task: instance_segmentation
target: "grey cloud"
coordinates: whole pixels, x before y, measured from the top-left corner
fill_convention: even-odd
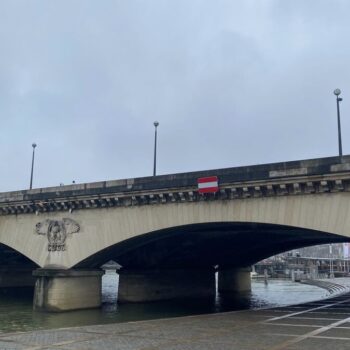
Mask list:
[[[159,120],[159,173],[166,173],[334,155],[337,151],[335,101],[332,91],[337,86],[343,90],[342,112],[344,151],[350,150],[348,132],[350,128],[348,95],[349,91],[349,49],[346,43],[350,32],[347,17],[350,7],[347,1],[263,1],[141,1],[83,1],[5,0],[0,3],[0,113],[2,134],[0,138],[2,173],[0,191],[28,188],[32,141],[38,143],[34,185],[40,187],[75,181],[82,182],[150,175],[152,171],[153,139],[153,120]]]

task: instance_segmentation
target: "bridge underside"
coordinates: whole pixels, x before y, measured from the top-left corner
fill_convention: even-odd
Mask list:
[[[32,275],[32,271],[39,266],[26,257],[15,250],[3,244],[0,244],[0,288],[27,287],[33,287],[35,283],[35,279]]]
[[[35,271],[36,279],[34,306],[38,309],[54,311],[60,311],[100,306],[101,300],[101,274],[100,267],[109,260],[114,260],[123,267],[119,272],[119,294],[118,298],[120,302],[140,302],[189,297],[207,297],[215,295],[215,270],[219,270],[219,292],[245,292],[250,290],[250,266],[263,259],[284,251],[312,245],[350,241],[349,238],[324,232],[279,225],[251,223],[209,223],[207,224],[188,225],[149,233],[121,242],[101,251],[78,264],[71,270],[40,269]],[[15,251],[0,244],[0,260],[3,275],[18,276],[13,282],[8,278],[0,278],[0,281],[7,281],[7,285],[25,281],[24,276],[29,276],[36,267],[34,263]],[[29,280],[25,283],[33,286],[33,278]]]
[[[246,292],[250,290],[250,266],[263,259],[282,252],[302,247],[320,244],[346,242],[349,238],[328,233],[293,227],[269,224],[247,223],[209,223],[183,226],[145,234],[125,241],[108,248],[92,256],[75,266],[75,269],[96,269],[109,260],[114,260],[123,267],[119,272],[119,302],[139,302],[188,297],[206,297],[215,295],[215,269],[219,270],[219,291],[223,293]]]
[[[314,245],[331,243],[348,242],[349,238],[333,234],[306,229],[277,225],[250,223],[211,223],[178,227],[150,233],[127,240],[106,249],[77,264],[74,268],[98,268],[107,261],[114,260],[125,269],[184,269],[189,268],[204,269],[216,266],[223,268],[233,268],[249,266],[263,259],[288,250]]]

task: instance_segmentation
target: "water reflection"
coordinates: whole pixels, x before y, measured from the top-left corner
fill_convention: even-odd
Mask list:
[[[76,311],[61,313],[50,313],[32,312],[32,301],[33,291],[23,293],[19,295],[4,293],[0,295],[0,332],[6,332],[23,331],[35,329],[44,329],[130,321],[181,316],[187,315],[209,313],[291,304],[320,299],[328,295],[326,291],[316,287],[285,281],[272,280],[267,286],[263,282],[253,281],[251,293],[231,295],[218,295],[214,298],[208,299],[192,299],[147,303],[127,304],[117,305],[117,288],[118,280],[115,274],[108,273],[103,278],[103,307],[99,309]]]

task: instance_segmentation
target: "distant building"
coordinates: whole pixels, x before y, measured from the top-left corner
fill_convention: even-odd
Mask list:
[[[307,247],[293,250],[282,253],[263,260],[256,264],[252,269],[260,275],[262,275],[267,272],[270,277],[279,278],[291,278],[295,273],[298,275],[302,274],[306,278],[312,278],[339,277],[348,276],[350,269],[350,243],[342,243],[338,244],[330,244]]]
[[[298,256],[308,258],[316,258],[339,259],[345,259],[349,258],[349,243],[340,243],[336,244],[329,244],[306,247],[294,250],[287,252],[281,254],[284,256]]]

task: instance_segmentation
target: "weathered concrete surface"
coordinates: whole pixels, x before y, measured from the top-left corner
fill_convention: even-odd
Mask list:
[[[101,278],[104,272],[100,271],[87,271],[65,270],[51,270],[39,269],[34,271],[33,275],[37,277],[34,294],[34,301],[33,305],[35,310],[57,312],[80,309],[93,308],[100,307],[101,303]]]
[[[214,269],[208,270],[197,270],[186,269],[182,270],[151,270],[125,271],[121,270],[119,274],[118,303],[135,302],[143,302],[164,300],[193,297],[198,298],[211,296],[215,295],[215,278]]]
[[[147,321],[79,327],[53,330],[0,335],[0,349],[15,350],[99,350],[103,349],[114,350],[220,350],[293,350],[345,350],[350,348],[350,294],[345,294],[336,298],[300,305],[253,311],[235,312]]]

